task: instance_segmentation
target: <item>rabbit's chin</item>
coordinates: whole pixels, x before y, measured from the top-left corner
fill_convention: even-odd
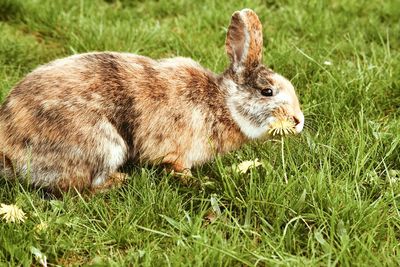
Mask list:
[[[273,118],[269,118],[261,125],[254,125],[254,123],[247,119],[243,116],[237,112],[233,111],[231,113],[234,120],[239,127],[242,132],[247,138],[252,139],[256,139],[263,138],[268,135],[269,127],[268,127],[274,119]]]

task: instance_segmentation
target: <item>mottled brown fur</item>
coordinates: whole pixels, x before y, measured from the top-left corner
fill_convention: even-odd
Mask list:
[[[275,100],[261,97],[259,92],[265,87],[279,85],[284,92],[290,86],[279,76],[276,80],[273,72],[261,64],[262,46],[261,24],[253,11],[243,10],[234,14],[227,35],[226,47],[232,66],[221,75],[216,75],[190,59],[182,58],[155,60],[145,57],[126,53],[100,52],[77,55],[55,61],[37,68],[14,87],[1,107],[0,116],[0,144],[3,161],[0,167],[5,170],[15,169],[19,177],[28,177],[33,184],[63,191],[73,188],[81,191],[87,188],[102,188],[110,183],[110,179],[122,165],[129,161],[170,164],[176,171],[184,171],[213,158],[216,153],[224,153],[238,148],[252,136],[252,131],[267,131],[267,123],[277,108]],[[280,100],[288,117],[299,111],[296,95],[291,103]]]

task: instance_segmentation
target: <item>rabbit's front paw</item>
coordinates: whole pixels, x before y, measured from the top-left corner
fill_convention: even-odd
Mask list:
[[[114,188],[118,188],[122,186],[128,179],[129,175],[124,173],[117,172],[113,172],[115,173],[110,174],[104,183],[101,183],[103,184],[93,186],[91,190],[94,193],[105,192],[110,190]]]

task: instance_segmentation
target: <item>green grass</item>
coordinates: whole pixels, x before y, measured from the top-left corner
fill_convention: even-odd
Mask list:
[[[201,183],[201,187],[185,187],[158,169],[142,165],[133,169],[127,185],[90,198],[67,194],[60,199],[46,199],[40,193],[0,178],[0,203],[17,203],[27,214],[27,222],[19,224],[0,223],[0,265],[39,265],[29,250],[32,246],[38,248],[52,265],[109,265],[114,266],[137,265],[186,266],[190,265],[223,266],[399,266],[400,260],[400,2],[395,0],[381,1],[336,0],[326,1],[228,1],[127,1],[0,0],[0,99],[4,98],[15,83],[36,66],[56,58],[93,50],[129,51],[157,58],[176,56],[192,57],[214,71],[221,72],[228,63],[224,48],[225,31],[233,11],[248,7],[255,9],[264,25],[265,50],[264,62],[292,80],[296,87],[305,113],[307,127],[300,136],[284,139],[284,170],[280,141],[271,141],[249,144],[241,149],[194,170],[194,174]],[[257,158],[264,164],[247,174],[237,174],[231,171],[231,165]],[[222,213],[212,222],[207,224],[206,217],[219,208]],[[34,227],[42,221],[49,226],[45,231],[37,232]],[[283,180],[286,173],[288,184]]]

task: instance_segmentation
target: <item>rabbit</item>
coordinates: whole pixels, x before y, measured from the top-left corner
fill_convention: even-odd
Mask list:
[[[263,39],[261,22],[255,12],[250,9],[233,12],[227,32],[225,45],[230,64],[222,74],[215,74],[190,58],[180,57],[156,60],[135,54],[115,52],[95,52],[79,54],[56,60],[36,68],[12,89],[0,108],[0,166],[2,175],[22,179],[28,179],[29,183],[44,188],[65,191],[72,189],[79,190],[94,190],[109,186],[124,178],[124,174],[119,172],[120,167],[129,162],[169,165],[174,171],[180,173],[211,160],[217,153],[222,154],[237,149],[246,142],[265,137],[272,123],[282,116],[293,121],[296,133],[301,133],[304,123],[304,117],[293,86],[287,79],[262,64]]]

